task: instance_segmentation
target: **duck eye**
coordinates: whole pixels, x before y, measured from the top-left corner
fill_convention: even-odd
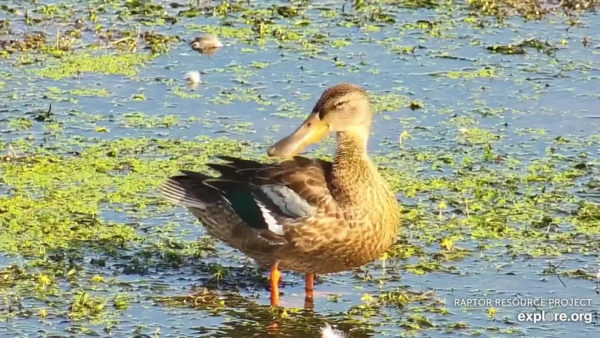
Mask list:
[[[339,101],[341,102],[337,102],[335,105],[335,108],[338,109],[342,107],[343,105],[347,103],[347,101]]]

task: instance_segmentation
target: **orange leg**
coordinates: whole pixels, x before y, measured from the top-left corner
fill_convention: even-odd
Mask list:
[[[314,283],[315,275],[312,273],[308,273],[306,274],[305,285],[305,308],[308,309],[313,309],[314,307],[314,300],[313,302],[314,294],[313,295],[314,287]]]
[[[278,264],[276,263],[272,266],[270,274],[271,297],[271,306],[278,306],[279,300],[279,289],[278,284],[280,280],[281,274],[278,268]]]
[[[315,276],[313,273],[308,273],[306,274],[305,283],[305,292],[307,297],[313,297],[314,286],[314,282]]]

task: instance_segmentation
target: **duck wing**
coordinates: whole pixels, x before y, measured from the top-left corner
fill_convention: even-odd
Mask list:
[[[328,183],[331,176],[332,162],[296,157],[277,164],[264,163],[232,157],[220,156],[226,162],[208,164],[208,166],[220,173],[220,177],[211,177],[201,173],[182,170],[182,175],[171,177],[161,188],[163,194],[168,200],[188,208],[202,221],[212,235],[237,247],[249,244],[245,239],[241,245],[239,237],[256,237],[270,245],[279,245],[287,243],[285,236],[285,226],[301,225],[320,210],[326,210],[335,204]]]

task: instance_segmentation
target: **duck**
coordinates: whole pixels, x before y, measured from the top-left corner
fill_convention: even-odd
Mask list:
[[[222,42],[216,36],[212,34],[205,34],[200,36],[193,39],[189,44],[192,49],[204,54],[213,55],[219,48],[223,47]]]
[[[396,241],[401,221],[400,207],[394,193],[367,153],[367,145],[374,116],[367,91],[352,83],[341,83],[325,90],[304,122],[292,133],[266,149],[268,156],[278,160],[268,163],[228,156],[219,156],[221,163],[206,164],[221,175],[211,176],[204,173],[182,170],[180,174],[169,178],[160,188],[164,197],[172,203],[185,207],[201,222],[210,235],[239,250],[270,270],[271,306],[278,306],[279,296],[280,269],[305,274],[305,302],[312,302],[315,275],[334,273],[354,269],[377,259]],[[317,142],[330,133],[336,133],[337,144],[333,161],[299,156],[309,145]]]

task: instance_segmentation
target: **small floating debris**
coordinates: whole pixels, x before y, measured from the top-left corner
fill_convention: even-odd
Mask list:
[[[487,47],[486,49],[490,51],[495,53],[506,54],[525,54],[525,51],[523,47],[519,45],[514,45],[511,44],[507,45],[495,45]]]
[[[340,330],[334,329],[333,329],[327,322],[325,326],[321,328],[321,338],[346,338],[349,336],[348,335]]]
[[[40,122],[47,122],[52,120],[52,114],[53,116],[52,110],[52,106],[53,105],[49,104],[48,110],[39,110],[32,113],[36,116],[34,116],[33,119]]]
[[[537,39],[528,39],[520,42],[516,44],[500,45],[494,45],[486,47],[487,50],[493,53],[506,54],[526,54],[526,48],[532,48],[547,55],[552,56],[554,55],[558,48],[552,45],[546,41],[542,41]]]
[[[582,40],[582,44],[584,47],[588,47],[590,45],[591,41],[591,40],[590,36],[586,36],[588,35],[584,36]]]
[[[83,30],[81,29],[85,28],[85,23],[82,18],[77,18],[74,23],[74,27],[78,30]]]
[[[10,143],[6,145],[6,156],[0,156],[0,161],[4,162],[8,162],[18,160],[26,157],[23,155],[18,154]]]
[[[538,0],[537,3],[540,8],[545,11],[549,11],[559,9],[563,6],[563,1],[561,0]]]
[[[185,73],[184,77],[185,81],[186,79],[190,85],[195,86],[201,83],[202,82],[201,79],[200,72],[198,71],[189,71]]]
[[[19,156],[11,144],[8,144],[6,147],[7,153],[7,157],[10,158],[18,158]],[[600,271],[599,272],[600,274]]]
[[[405,129],[399,136],[398,142],[401,146],[403,142],[403,140],[411,138],[411,136]]]
[[[190,47],[195,50],[201,53],[211,55],[215,53],[219,48],[223,47],[223,45],[219,39],[215,35],[211,34],[204,34],[203,36],[197,37],[189,43]]]

